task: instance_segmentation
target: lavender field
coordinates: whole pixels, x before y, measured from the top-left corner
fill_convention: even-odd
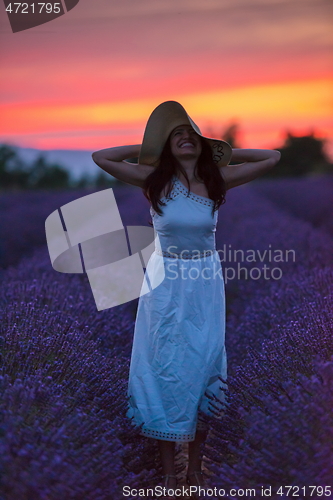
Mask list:
[[[260,181],[229,191],[225,205],[220,208],[217,241],[226,284],[227,302],[228,404],[222,411],[219,401],[212,401],[216,414],[204,449],[205,463],[211,487],[236,488],[240,494],[223,498],[244,498],[243,488],[255,488],[258,496],[262,486],[272,488],[271,499],[290,498],[286,490],[277,490],[282,485],[293,486],[298,498],[332,498],[323,488],[333,484],[333,415],[332,259],[333,245],[331,197],[332,177],[317,177],[314,183],[307,179]],[[160,473],[155,442],[141,437],[125,418],[127,378],[137,300],[101,312],[97,311],[86,275],[61,274],[52,269],[46,246],[44,224],[46,216],[62,205],[89,192],[19,193],[0,196],[1,361],[0,500],[98,500],[121,499],[123,485],[141,488],[156,485]],[[114,190],[124,225],[149,225],[149,206],[140,189],[125,185]]]

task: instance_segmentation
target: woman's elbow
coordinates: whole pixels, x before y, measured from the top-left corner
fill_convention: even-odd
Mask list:
[[[272,168],[280,161],[281,155],[280,151],[276,150],[272,150],[272,153],[270,158],[268,159],[270,160],[268,165],[268,169]]]
[[[92,159],[98,166],[98,163],[101,157],[100,156],[99,151],[96,151],[92,153]]]
[[[280,161],[281,157],[281,152],[277,150],[272,150],[273,154],[274,154],[273,159],[274,157],[274,161],[275,163],[273,164],[277,164]]]

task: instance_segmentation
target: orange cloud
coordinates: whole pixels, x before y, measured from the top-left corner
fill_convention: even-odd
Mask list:
[[[200,127],[208,124],[221,125],[233,119],[237,120],[244,126],[248,127],[256,123],[268,123],[277,128],[292,126],[320,126],[322,122],[326,127],[332,115],[332,102],[331,93],[333,78],[299,82],[290,82],[261,85],[256,85],[233,89],[223,89],[216,91],[201,91],[194,93],[184,93],[174,94],[171,98],[182,103]],[[109,102],[93,102],[85,104],[46,104],[9,105],[2,106],[1,113],[3,118],[0,130],[1,137],[21,136],[39,133],[66,134],[68,138],[80,131],[108,130],[142,128],[154,106],[171,97],[167,95],[146,99],[136,99],[131,101]]]

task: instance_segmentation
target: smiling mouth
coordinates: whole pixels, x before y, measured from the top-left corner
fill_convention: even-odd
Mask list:
[[[188,142],[184,143],[180,146],[180,148],[189,147],[194,147],[196,146],[192,143]]]

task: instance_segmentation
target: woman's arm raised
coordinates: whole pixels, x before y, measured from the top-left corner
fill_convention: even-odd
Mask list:
[[[233,149],[231,161],[242,161],[245,163],[220,167],[220,171],[222,176],[226,182],[228,189],[247,183],[262,175],[275,166],[280,159],[281,153],[276,150],[252,149]]]
[[[106,172],[123,182],[133,185],[138,186],[142,188],[146,177],[153,171],[154,167],[135,163],[130,163],[123,160],[138,157],[141,149],[141,145],[130,145],[128,146],[123,146],[110,148],[97,151],[92,154],[92,158],[95,163]]]

